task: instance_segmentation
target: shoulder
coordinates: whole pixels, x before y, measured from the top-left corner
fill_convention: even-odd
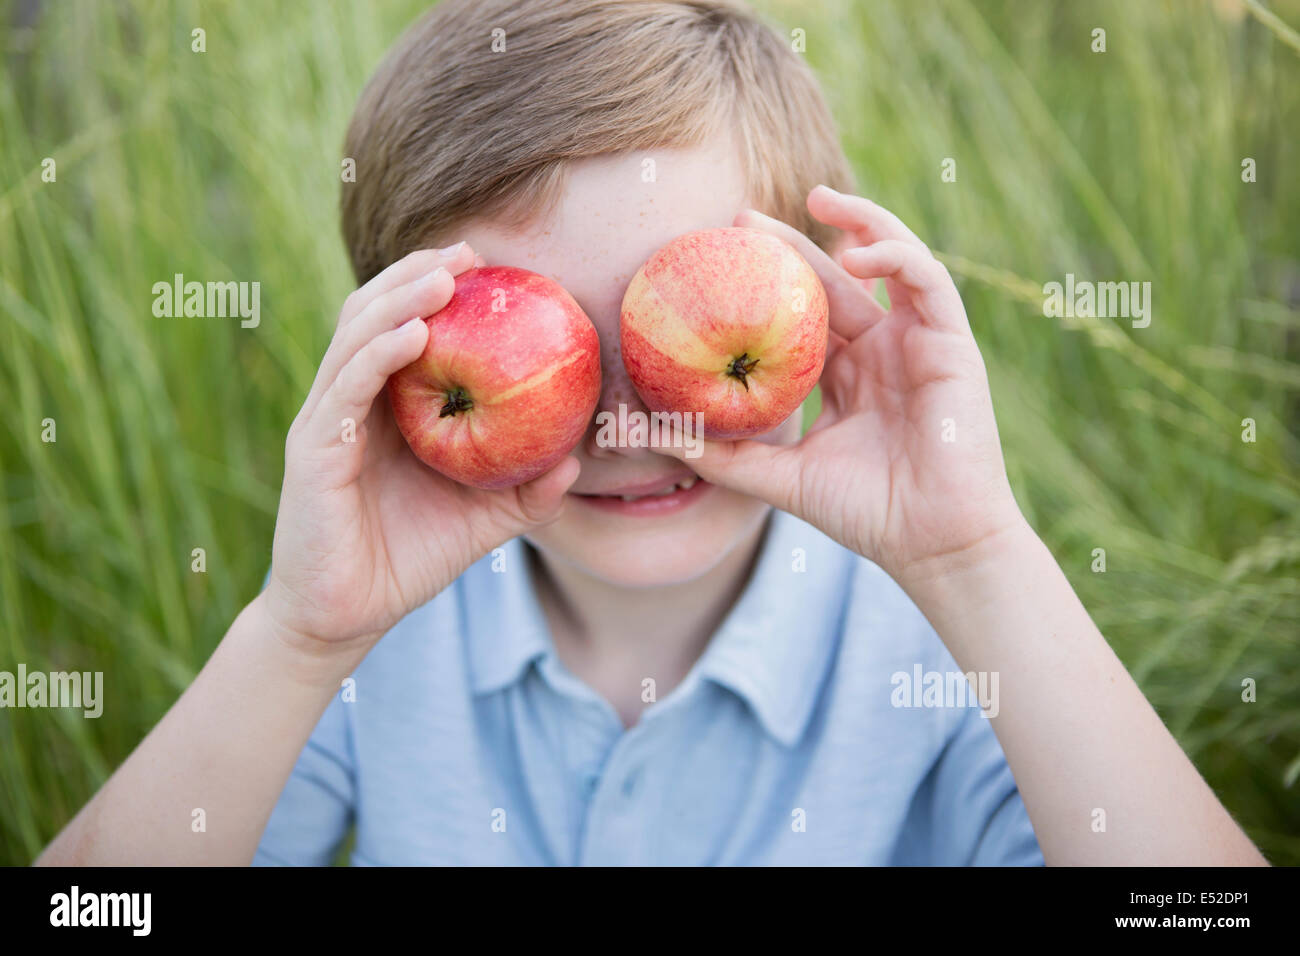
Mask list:
[[[760,568],[767,571],[766,587],[777,587],[781,573],[773,573],[781,562],[788,564],[792,597],[815,595],[823,601],[822,607],[795,609],[795,613],[805,617],[811,612],[836,617],[843,650],[868,656],[875,666],[890,659],[908,663],[918,658],[927,665],[952,661],[929,622],[902,588],[879,565],[841,545],[815,527],[785,512],[776,512]],[[798,577],[806,575],[810,580],[806,586],[799,583]]]
[[[823,692],[830,720],[847,720],[851,726],[905,726],[912,740],[921,733],[939,748],[956,733],[967,709],[947,695],[937,703],[920,695],[928,682],[959,690],[965,680],[937,632],[902,587],[874,562],[845,548],[814,527],[790,515],[777,512],[760,562],[758,587],[785,593],[773,603],[786,617],[786,627],[810,640],[823,640],[829,655]]]

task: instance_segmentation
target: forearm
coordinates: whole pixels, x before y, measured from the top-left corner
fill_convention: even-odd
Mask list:
[[[273,808],[302,749],[333,694],[361,656],[313,656],[277,638],[258,598],[244,609],[193,683],[123,764],[35,862],[39,865],[210,864],[241,865],[250,862]],[[202,810],[206,829],[196,832],[195,810]]]
[[[964,672],[998,673],[998,712],[992,721],[1048,864],[1185,865],[1261,864],[1265,862],[1212,793],[1095,626],[1045,545],[1025,523],[967,552],[908,571],[900,582],[932,623]],[[1104,811],[1105,830],[1097,830],[1098,811]]]

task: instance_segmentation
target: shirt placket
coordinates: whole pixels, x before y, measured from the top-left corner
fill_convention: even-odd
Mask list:
[[[621,735],[610,753],[605,766],[595,779],[587,809],[580,863],[584,865],[607,866],[646,865],[650,863],[647,836],[654,828],[646,817],[650,805],[648,797],[653,782],[649,770],[651,736],[655,731],[653,726],[639,725]]]

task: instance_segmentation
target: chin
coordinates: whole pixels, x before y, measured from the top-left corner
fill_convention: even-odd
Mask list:
[[[703,498],[681,513],[660,517],[628,517],[607,515],[577,500],[566,501],[564,511],[557,521],[526,536],[548,561],[559,561],[586,575],[611,586],[632,589],[651,589],[683,584],[702,578],[755,537],[771,507],[756,499],[713,486]]]

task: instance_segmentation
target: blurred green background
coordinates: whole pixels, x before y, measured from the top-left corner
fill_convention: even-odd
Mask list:
[[[902,0],[898,2],[760,5],[783,33],[801,27],[865,192],[894,210],[941,254],[958,279],[989,368],[1009,469],[1021,505],[1052,548],[1092,614],[1222,800],[1275,863],[1300,863],[1300,490],[1297,416],[1300,381],[1300,61],[1300,2],[1032,2]],[[28,863],[154,724],[192,678],[268,568],[285,437],[350,284],[336,215],[343,130],[363,83],[397,34],[426,6],[421,2],[60,2],[0,1],[0,405],[0,669],[104,671],[105,713],[96,721],[69,710],[0,710],[0,863]],[[1152,282],[1155,317],[1147,330],[1114,320],[1044,318],[1042,285],[1065,277]],[[154,318],[151,287],[173,277],[261,282],[261,327],[241,330],[237,319]],[[206,549],[207,573],[191,572],[191,550]],[[1242,679],[1257,681],[1257,702],[1242,703]],[[1091,52],[1093,28],[1106,29],[1106,53]],[[44,418],[57,421],[57,443],[41,442]],[[193,28],[206,30],[206,53],[191,52]],[[1105,548],[1107,572],[1093,573],[1093,548]],[[943,159],[956,160],[956,182],[941,181]],[[1244,418],[1256,421],[1257,442],[1242,442]],[[45,157],[57,161],[55,183],[40,177]],[[1241,181],[1245,157],[1256,161],[1256,182]]]

